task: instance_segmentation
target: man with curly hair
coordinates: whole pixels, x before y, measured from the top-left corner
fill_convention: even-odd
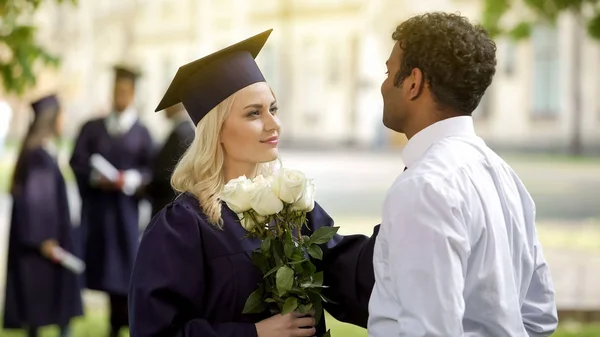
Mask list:
[[[501,337],[549,336],[555,329],[558,321],[552,282],[535,229],[535,204],[527,190],[513,170],[476,135],[471,115],[490,84],[495,73],[496,59],[496,46],[484,29],[455,14],[429,13],[411,18],[398,26],[392,36],[395,43],[387,63],[388,75],[381,87],[384,104],[383,122],[388,128],[405,134],[409,140],[402,154],[406,168],[390,188],[383,207],[381,231],[376,243],[374,261],[376,282],[370,301],[369,336],[376,337],[390,336]]]

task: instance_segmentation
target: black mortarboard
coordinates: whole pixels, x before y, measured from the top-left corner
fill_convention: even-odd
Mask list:
[[[171,106],[180,102],[184,105],[194,124],[198,123],[208,112],[228,97],[239,90],[253,83],[266,81],[254,59],[256,58],[266,42],[272,30],[271,29],[180,67],[155,111],[159,111]]]
[[[30,104],[32,108],[36,117],[43,113],[47,111],[51,111],[59,108],[59,102],[57,97],[53,94],[46,96],[41,98]]]
[[[133,67],[120,64],[114,66],[115,76],[115,80],[123,78],[132,80],[134,83],[140,75],[140,73],[137,69]]]

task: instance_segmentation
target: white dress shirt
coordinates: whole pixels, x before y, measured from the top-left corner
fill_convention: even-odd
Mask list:
[[[109,134],[113,137],[120,136],[128,132],[137,120],[137,113],[134,107],[130,106],[120,113],[121,114],[112,113],[104,119],[105,126]],[[140,172],[134,169],[130,169],[123,172],[123,181],[122,192],[127,195],[134,195],[142,183],[142,176]],[[90,179],[93,184],[97,184],[102,174],[97,170],[93,170]],[[112,170],[116,170],[113,166]]]
[[[376,283],[370,300],[368,330],[371,337],[405,336],[410,337],[463,337],[508,337],[549,336],[555,329],[558,321],[552,282],[536,232],[535,223],[535,204],[524,186],[512,169],[475,134],[472,117],[454,117],[434,124],[423,130],[410,139],[403,152],[403,160],[408,169],[399,176],[390,189],[384,204],[380,232],[375,244],[374,265]]]
[[[132,105],[123,111],[119,115],[115,112],[112,113],[105,118],[105,125],[108,131],[111,136],[119,136],[124,134],[128,132],[137,120],[137,113],[136,109]]]

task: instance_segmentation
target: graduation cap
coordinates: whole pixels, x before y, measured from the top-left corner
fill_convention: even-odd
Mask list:
[[[135,82],[140,75],[140,71],[134,67],[121,64],[116,64],[113,68],[115,72],[115,80],[122,79],[129,79],[133,82],[135,83]]]
[[[32,108],[36,117],[40,115],[45,112],[54,110],[59,108],[59,102],[57,96],[53,94],[45,96],[31,103]]]
[[[155,112],[159,111],[181,102],[186,109],[195,125],[210,111],[225,99],[239,90],[251,84],[266,81],[256,63],[255,59],[263,47],[272,31],[270,29],[261,33],[197,60],[180,67],[177,72]]]

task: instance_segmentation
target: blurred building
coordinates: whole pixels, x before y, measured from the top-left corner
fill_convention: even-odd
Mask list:
[[[257,59],[277,96],[284,128],[283,140],[289,144],[384,146],[403,145],[405,139],[386,130],[381,123],[381,101],[379,86],[385,75],[385,62],[392,47],[391,33],[399,22],[415,14],[434,10],[459,12],[473,19],[479,18],[481,2],[476,0],[430,0],[417,2],[384,0],[147,0],[93,1],[81,0],[76,8],[70,5],[47,5],[40,14],[40,39],[62,55],[63,63],[59,71],[47,71],[35,92],[57,89],[65,101],[70,122],[68,132],[73,136],[83,121],[109,109],[112,78],[110,67],[114,62],[125,61],[138,64],[145,72],[139,86],[138,104],[142,117],[160,139],[167,128],[161,115],[153,111],[178,67],[236,41],[270,28],[275,29],[268,43]],[[499,38],[497,76],[474,115],[480,135],[496,147],[527,149],[565,149],[574,133],[578,133],[587,148],[600,148],[600,43],[589,40],[571,17],[560,18],[557,27],[536,26],[531,40],[517,43]],[[14,119],[16,133],[23,129],[23,117]],[[576,82],[581,84],[581,96],[574,95]],[[580,56],[574,53],[574,43],[581,43]],[[577,117],[575,106],[579,101],[581,115]]]

